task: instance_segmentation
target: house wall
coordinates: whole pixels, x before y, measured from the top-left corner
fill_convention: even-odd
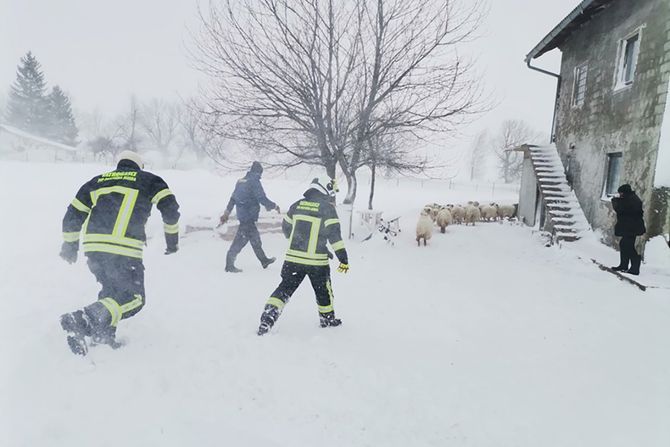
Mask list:
[[[574,33],[562,44],[561,88],[556,119],[556,143],[562,158],[567,161],[568,152],[572,151],[575,191],[587,218],[594,228],[602,230],[608,242],[613,243],[613,228],[615,217],[610,201],[601,199],[607,172],[607,153],[620,152],[624,155],[621,183],[630,183],[646,205],[645,216],[649,217],[652,204],[653,186],[660,132],[668,89],[670,68],[670,0],[617,0]],[[642,26],[638,60],[633,85],[615,92],[614,86],[619,42]],[[588,63],[585,103],[579,107],[572,106],[575,67]]]

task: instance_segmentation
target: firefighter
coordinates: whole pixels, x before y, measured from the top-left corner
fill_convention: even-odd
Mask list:
[[[145,226],[153,205],[157,207],[162,215],[167,248],[165,254],[172,254],[178,251],[179,207],[175,197],[162,178],[143,170],[143,162],[139,155],[130,151],[125,151],[120,154],[116,170],[96,176],[82,186],[69,206],[63,220],[63,242],[60,256],[71,264],[76,262],[81,236],[83,251],[87,258],[88,267],[102,287],[96,302],[76,311],[61,316],[61,326],[68,334],[67,341],[74,354],[86,355],[88,349],[87,338],[95,344],[107,344],[115,348],[121,345],[114,339],[119,321],[137,314],[145,304],[143,250],[146,241]]]
[[[236,257],[249,241],[255,254],[264,269],[277,260],[273,257],[267,257],[262,247],[261,238],[256,225],[259,215],[261,203],[268,211],[273,210],[280,212],[279,206],[267,198],[260,181],[263,171],[262,165],[258,161],[254,161],[245,177],[239,179],[232,194],[225,211],[220,218],[220,225],[226,224],[234,206],[237,208],[237,215],[239,226],[226,257],[225,272],[238,273],[243,271],[235,266]]]
[[[338,271],[345,274],[349,271],[348,256],[341,235],[340,224],[334,204],[335,195],[338,190],[335,180],[327,177],[314,179],[305,193],[304,198],[294,203],[289,209],[282,223],[283,234],[290,240],[281,273],[282,281],[268,300],[261,317],[257,335],[263,335],[271,329],[288,301],[307,275],[316,294],[321,328],[338,326],[343,322],[335,317],[333,305],[333,291],[330,276],[329,258],[333,256],[326,246],[329,242],[340,263]]]

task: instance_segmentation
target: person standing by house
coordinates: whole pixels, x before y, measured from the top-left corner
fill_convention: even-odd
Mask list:
[[[616,271],[620,271],[635,275],[639,275],[641,260],[641,255],[637,253],[635,246],[636,237],[646,233],[646,230],[643,218],[643,208],[641,199],[638,197],[629,184],[623,184],[618,189],[618,197],[612,197],[612,204],[617,217],[617,221],[615,225],[615,236],[621,237],[620,244],[620,264],[612,269]]]
[[[227,253],[225,271],[235,273],[243,272],[234,265],[237,256],[249,241],[255,254],[264,269],[277,260],[273,257],[267,257],[263,249],[256,223],[259,217],[261,203],[269,211],[274,209],[280,214],[280,209],[278,205],[267,198],[260,181],[263,171],[263,167],[258,161],[254,161],[246,175],[237,181],[234,191],[223,214],[220,218],[221,225],[227,222],[234,207],[236,207],[239,226],[230,248]]]
[[[338,190],[334,179],[325,177],[313,179],[303,198],[291,205],[282,223],[283,234],[290,240],[281,274],[281,283],[268,299],[260,319],[260,325],[257,332],[259,336],[266,333],[272,328],[286,304],[307,275],[316,295],[321,327],[335,327],[341,325],[341,320],[335,317],[333,302],[334,297],[330,276],[329,259],[333,256],[327,248],[327,242],[332,248],[340,263],[338,271],[345,274],[349,271],[348,256],[341,235],[340,223],[334,204],[334,197]]]
[[[67,209],[62,226],[64,241],[59,255],[70,264],[76,262],[81,232],[83,250],[87,257],[88,267],[102,287],[96,302],[81,309],[61,316],[61,327],[66,331],[68,344],[73,353],[85,356],[88,351],[87,336],[96,344],[106,344],[116,348],[120,346],[115,338],[118,322],[137,314],[145,304],[143,250],[146,241],[145,226],[154,204],[162,214],[167,249],[165,255],[174,253],[178,251],[179,207],[175,197],[162,178],[143,170],[143,162],[139,155],[130,151],[122,151],[116,170],[96,176],[81,187]]]

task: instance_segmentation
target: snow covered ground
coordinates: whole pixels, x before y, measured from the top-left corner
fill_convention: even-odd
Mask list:
[[[375,446],[659,446],[670,446],[670,291],[657,289],[642,292],[578,258],[579,250],[546,248],[528,228],[510,224],[483,224],[473,227],[450,227],[446,235],[435,233],[427,248],[417,248],[412,236],[419,208],[425,203],[492,199],[474,192],[385,186],[378,193],[378,203],[389,218],[400,214],[403,230],[393,248],[377,238],[365,243],[350,242],[351,271],[347,276],[333,273],[336,311],[345,323],[339,328],[320,330],[312,291],[306,283],[297,291],[272,333],[261,339],[254,334],[264,302],[279,280],[280,262],[263,271],[248,247],[239,257],[240,275],[223,274],[226,243],[213,232],[192,233],[182,239],[178,254],[164,257],[160,221],[155,211],[148,227],[152,236],[145,254],[147,305],[139,315],[121,323],[118,335],[129,344],[116,352],[104,347],[93,348],[87,358],[75,357],[67,349],[57,316],[94,301],[98,288],[82,259],[72,267],[59,258],[61,216],[80,184],[106,168],[99,166],[0,162],[0,200],[4,208],[0,222],[0,445],[5,446]],[[235,177],[220,178],[204,172],[161,171],[182,205],[183,224],[200,216],[217,216],[224,207]],[[268,195],[285,209],[304,190],[305,182],[269,179],[264,182]],[[264,236],[267,253],[281,257],[286,243],[280,235]],[[611,259],[600,259],[607,264],[617,263],[614,251],[606,250]],[[514,193],[495,200],[514,202]]]

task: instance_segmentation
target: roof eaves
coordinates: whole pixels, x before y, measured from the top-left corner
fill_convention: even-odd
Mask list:
[[[596,14],[609,5],[614,0],[584,0],[567,16],[528,53],[525,59],[526,63],[557,47],[574,29],[591,19]]]

